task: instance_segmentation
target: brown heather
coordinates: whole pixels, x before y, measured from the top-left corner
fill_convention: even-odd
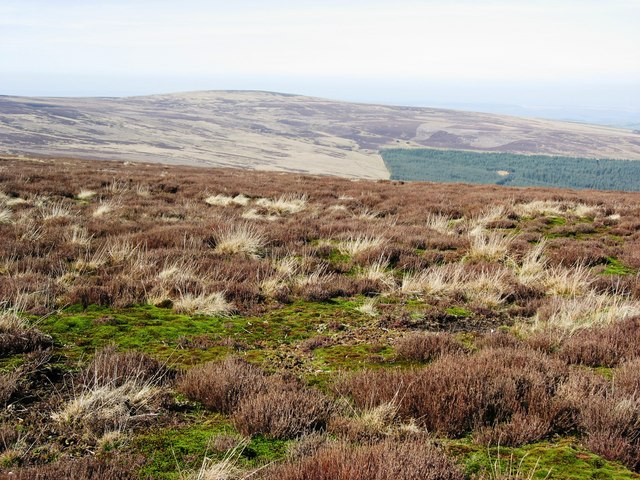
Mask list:
[[[57,159],[4,158],[0,160],[0,396],[0,478],[135,478],[154,461],[153,455],[140,462],[127,456],[147,434],[189,431],[215,419],[234,431],[210,445],[216,451],[247,444],[242,436],[288,440],[291,457],[255,472],[256,479],[466,479],[453,454],[437,448],[427,435],[509,447],[568,435],[585,448],[640,472],[639,342],[640,320],[640,195],[630,193],[352,180],[307,175]],[[324,308],[312,330],[275,340],[258,338],[255,332],[187,335],[176,340],[161,338],[163,355],[173,347],[184,349],[190,368],[178,373],[150,355],[109,346],[93,350],[99,339],[82,339],[65,346],[38,319],[70,305],[75,309],[98,305],[118,309],[149,304],[172,310],[181,320],[232,324],[286,309]],[[214,472],[219,464],[205,457],[201,471]],[[207,362],[221,351],[245,355]]]
[[[353,480],[357,479],[376,480],[462,480],[466,477],[443,453],[428,440],[416,440],[400,443],[388,441],[370,445],[354,446],[344,443],[329,443],[310,456],[297,461],[272,468],[261,477],[266,480]]]

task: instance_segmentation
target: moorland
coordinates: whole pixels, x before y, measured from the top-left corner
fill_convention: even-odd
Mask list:
[[[640,135],[632,131],[585,124],[453,110],[353,103],[280,93],[251,91],[204,91],[120,98],[40,98],[0,96],[0,151],[4,153],[70,156],[80,158],[128,160],[177,164],[302,172],[360,178],[389,178],[389,173],[379,153],[382,148],[430,148],[568,157],[640,160]]]
[[[308,175],[125,162],[2,156],[0,160],[0,479],[216,479],[245,478],[276,479],[633,479],[640,473],[640,193],[343,179]]]

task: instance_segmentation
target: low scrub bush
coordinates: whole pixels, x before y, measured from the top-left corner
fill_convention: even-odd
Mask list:
[[[585,329],[577,332],[562,342],[558,354],[561,359],[573,364],[580,364],[592,367],[615,367],[626,360],[630,360],[640,356],[638,349],[640,342],[640,316],[623,320],[601,328]]]
[[[463,480],[465,477],[461,470],[438,448],[428,440],[417,440],[401,443],[388,440],[377,444],[356,446],[341,442],[329,443],[309,456],[272,467],[261,475],[262,480],[394,480]]]
[[[246,396],[254,394],[258,391],[263,390],[266,383],[266,377],[259,369],[236,357],[231,356],[219,362],[210,362],[191,368],[179,382],[178,389],[189,398],[200,402],[208,409],[225,414],[230,414],[236,409],[240,400]]]
[[[140,466],[141,462],[136,459],[120,457],[117,462],[108,462],[103,459],[99,459],[91,456],[80,459],[67,459],[45,465],[11,469],[10,471],[0,472],[0,480],[58,480],[62,479],[85,480],[129,480],[138,476],[136,471]]]
[[[303,434],[325,429],[332,412],[332,406],[328,399],[318,391],[293,384],[289,385],[271,380],[266,386],[265,391],[243,397],[232,416],[232,420],[236,428],[242,433],[248,435],[259,434],[274,438],[285,439],[294,438]]]
[[[403,419],[415,419],[428,430],[454,436],[506,424],[505,430],[511,430],[512,434],[502,444],[515,444],[537,440],[557,431],[565,431],[573,427],[571,418],[565,418],[565,406],[563,400],[557,397],[557,390],[568,377],[568,370],[564,364],[541,353],[519,348],[487,348],[472,356],[448,355],[442,357],[423,369],[407,371],[368,371],[357,373],[338,382],[336,388],[338,392],[351,398],[360,409],[398,400],[399,414]],[[532,431],[522,418],[535,417],[542,425]],[[516,432],[519,427],[528,432]]]
[[[446,333],[409,333],[395,341],[395,348],[398,358],[405,361],[424,362],[428,362],[447,354],[463,353],[464,347],[455,338],[452,334]]]

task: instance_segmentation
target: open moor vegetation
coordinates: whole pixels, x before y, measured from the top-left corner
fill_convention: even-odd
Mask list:
[[[640,198],[638,194],[488,186],[359,181],[302,175],[64,159],[2,158],[0,170],[0,479],[345,479],[640,479]]]

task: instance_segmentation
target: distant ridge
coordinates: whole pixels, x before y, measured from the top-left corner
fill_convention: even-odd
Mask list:
[[[640,160],[640,135],[631,131],[583,124],[441,109],[376,105],[342,102],[282,93],[255,91],[205,91],[117,98],[35,98],[0,96],[0,152],[12,154],[37,154],[102,159],[119,159],[189,165],[220,166],[325,174],[361,178],[390,178],[378,151],[388,147],[426,147],[461,150]]]

